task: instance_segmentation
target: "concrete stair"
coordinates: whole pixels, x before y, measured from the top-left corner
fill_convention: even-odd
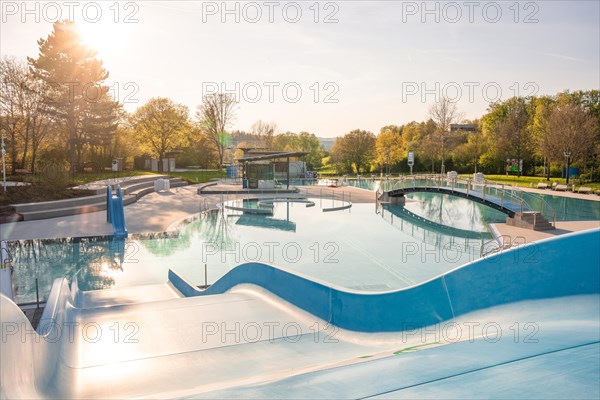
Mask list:
[[[555,229],[553,225],[539,212],[529,211],[515,214],[514,218],[508,217],[507,220],[507,224],[513,226],[531,229],[538,231],[550,230]]]
[[[101,194],[70,199],[45,202],[18,204],[12,205],[15,209],[17,213],[22,215],[24,221],[29,221],[46,219],[101,211],[106,210],[106,188],[104,187]],[[135,202],[145,195],[154,192],[154,181],[161,178],[155,176],[148,178],[142,178],[138,180],[123,183],[122,186],[124,195],[123,198],[124,205],[128,205]],[[186,186],[187,182],[178,178],[170,178],[170,188]]]

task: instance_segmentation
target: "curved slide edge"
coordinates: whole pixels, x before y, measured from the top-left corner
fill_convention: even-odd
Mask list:
[[[65,330],[72,294],[69,288],[67,278],[58,278],[53,283],[51,292],[37,329],[34,330],[28,319],[14,302],[0,293],[0,318],[2,329],[2,341],[0,345],[0,399],[25,398],[33,399],[47,397],[41,393],[47,392],[54,393],[58,397],[62,397],[68,388],[53,387],[59,383],[53,379],[56,374],[61,374],[61,343],[65,338]]]
[[[206,290],[200,290],[184,280],[173,271],[169,271],[169,280],[185,296],[221,294],[239,284],[254,284],[267,290],[286,301],[340,328],[363,332],[394,332],[432,325],[469,312],[518,301],[586,294],[600,294],[600,270],[597,263],[600,258],[600,229],[588,231],[573,233],[507,250],[470,263],[431,280],[412,287],[392,292],[376,293],[356,292],[325,284],[277,267],[259,263],[242,264],[230,271]]]

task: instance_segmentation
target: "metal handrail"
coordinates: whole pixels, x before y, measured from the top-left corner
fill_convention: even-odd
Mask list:
[[[498,197],[501,208],[508,208],[506,203],[513,203],[518,206],[518,212],[531,211],[538,213],[543,216],[556,227],[555,217],[556,213],[554,209],[538,194],[527,192],[516,186],[508,186],[503,183],[485,179],[481,182],[475,182],[470,178],[466,179],[462,178],[450,179],[443,175],[437,174],[417,174],[409,176],[391,180],[385,186],[385,191],[389,191],[406,188],[415,188],[421,186],[439,188],[447,188],[453,191],[462,189],[465,190],[467,197],[476,196],[476,193],[481,193],[481,198],[488,201],[492,197]]]

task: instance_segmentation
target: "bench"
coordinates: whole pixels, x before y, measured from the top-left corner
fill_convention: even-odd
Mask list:
[[[566,191],[568,190],[568,186],[563,184],[557,184],[554,188],[555,191]]]
[[[93,172],[93,168],[91,167],[84,167],[83,170],[84,173],[89,173]]]
[[[548,184],[547,183],[539,182],[537,185],[537,189],[546,189],[548,188]]]
[[[31,171],[27,169],[15,169],[15,174],[31,174]]]
[[[578,193],[587,194],[592,194],[593,191],[592,190],[590,187],[586,187],[582,186],[580,187],[579,188]]]

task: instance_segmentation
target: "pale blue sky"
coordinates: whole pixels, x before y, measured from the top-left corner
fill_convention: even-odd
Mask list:
[[[138,100],[138,104],[127,102],[126,108],[131,111],[151,97],[164,96],[187,105],[193,114],[205,90],[213,83],[235,90],[238,82],[240,99],[237,116],[232,128],[246,130],[258,119],[276,122],[281,131],[308,131],[324,137],[336,137],[356,128],[378,132],[381,126],[426,119],[428,106],[444,91],[453,98],[460,89],[459,108],[468,119],[478,117],[485,113],[489,100],[498,98],[497,88],[503,100],[517,93],[554,94],[560,90],[596,89],[600,88],[600,1],[582,1],[492,2],[475,2],[471,22],[467,2],[428,2],[427,7],[434,12],[425,15],[422,2],[325,1],[318,3],[320,21],[315,24],[315,2],[274,2],[273,23],[268,22],[269,6],[264,2],[226,2],[231,10],[238,4],[240,23],[234,21],[235,14],[226,15],[227,21],[222,23],[222,2],[200,2],[120,1],[117,20],[113,1],[93,3],[83,12],[85,2],[79,3],[73,14],[91,45],[95,46],[111,75],[109,80],[121,101]],[[26,14],[20,2],[2,1],[1,54],[22,57],[38,55],[36,40],[49,34],[56,11],[48,2],[27,2],[31,14]],[[286,100],[282,89],[287,83],[288,99],[294,99],[297,87],[303,91],[297,103]],[[103,12],[97,23],[86,22],[95,18],[96,3]],[[58,1],[62,15],[68,17],[67,3]],[[260,22],[251,23],[257,9],[263,13]],[[294,23],[296,3],[302,11],[299,21]],[[323,18],[330,13],[337,22],[324,24]],[[324,96],[329,94],[338,103],[324,103]],[[263,95],[253,104],[257,87],[261,89]],[[127,14],[138,22],[124,23]],[[320,97],[318,103],[313,99],[318,87]],[[273,102],[269,98],[269,84],[273,90]],[[430,90],[423,100],[423,89]],[[503,15],[496,18],[498,8]]]

